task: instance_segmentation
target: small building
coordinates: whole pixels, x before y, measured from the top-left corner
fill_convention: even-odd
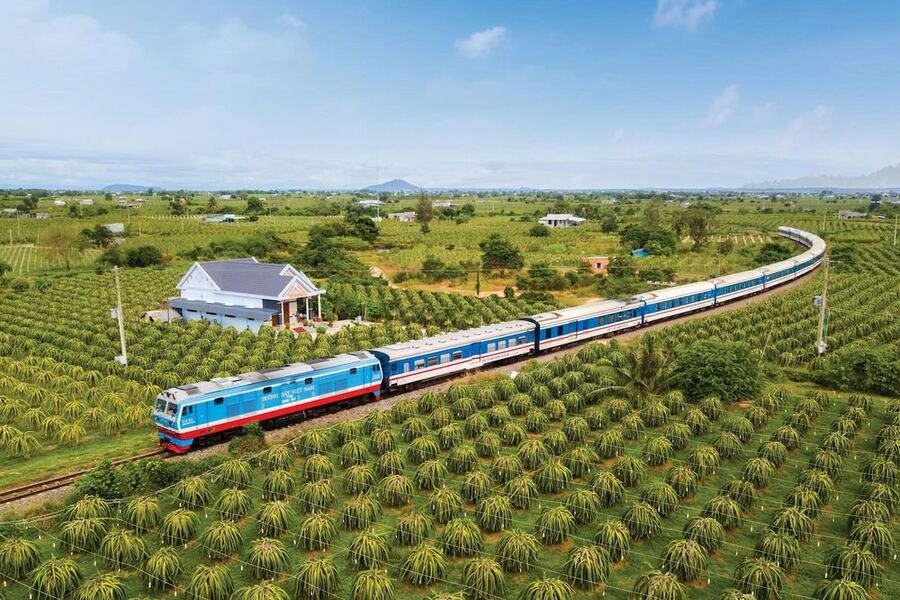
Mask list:
[[[219,197],[220,200],[230,200],[232,199],[232,195],[230,194],[220,194]]]
[[[117,206],[121,207],[125,207],[129,204],[127,198],[122,197],[118,197],[117,196],[116,201]]]
[[[433,203],[433,208],[447,209],[452,207],[455,206],[455,203],[451,201],[441,201]]]
[[[635,257],[646,257],[650,256],[650,254],[646,249],[642,248],[641,248],[636,249],[631,251],[631,255]]]
[[[540,223],[548,227],[555,228],[566,228],[580,225],[587,219],[580,217],[565,213],[564,214],[550,213],[538,220]]]
[[[35,212],[34,214],[34,218],[43,220],[44,219],[48,219],[49,217],[49,213],[45,212]]]
[[[52,204],[56,207],[65,207],[66,205],[66,201],[61,199],[55,199]]]
[[[204,218],[204,222],[209,223],[233,223],[246,218],[246,217],[233,214],[228,214],[214,215],[210,215]]]
[[[868,214],[864,212],[860,212],[848,210],[840,210],[838,213],[838,219],[858,219],[867,218]]]
[[[189,269],[176,286],[182,296],[169,299],[169,305],[185,320],[206,320],[242,330],[248,329],[257,332],[262,326],[291,327],[311,318],[321,320],[321,296],[326,291],[316,287],[307,276],[288,264],[259,263],[254,257],[237,259],[197,262]]]
[[[387,218],[396,220],[407,223],[414,222],[416,221],[416,214],[413,210],[408,212],[389,213]]]
[[[16,216],[18,212],[19,211],[15,208],[4,208],[3,207],[2,212],[4,216]]]
[[[605,256],[591,256],[583,258],[583,262],[589,266],[593,274],[602,274],[604,275],[608,273],[609,257]]]
[[[358,206],[365,208],[369,208],[380,207],[385,203],[380,200],[376,199],[362,199],[357,202]]]
[[[122,223],[109,223],[103,226],[111,233],[116,234],[125,234],[125,225]]]
[[[91,206],[94,204],[94,200],[90,198],[84,198],[79,200],[79,204],[83,206]]]

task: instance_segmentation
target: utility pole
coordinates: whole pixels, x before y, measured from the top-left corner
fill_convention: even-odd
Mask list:
[[[818,319],[816,349],[819,355],[823,355],[827,348],[827,345],[824,340],[825,334],[827,303],[827,293],[829,278],[829,259],[827,255],[824,258],[824,280],[823,291],[819,301],[819,315]]]
[[[479,297],[480,293],[481,284],[480,283],[480,269],[476,270],[476,297]]]
[[[900,216],[900,215],[895,215],[895,224],[893,238],[893,245],[895,246],[897,245],[898,223],[898,216]]]
[[[121,355],[117,359],[123,366],[127,366],[128,364],[124,325],[121,292],[118,272],[119,270],[118,266],[113,266],[113,272],[115,285],[117,305],[117,316],[121,347]]]

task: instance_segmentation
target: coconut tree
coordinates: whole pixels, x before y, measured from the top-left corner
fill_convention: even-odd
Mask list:
[[[610,568],[610,559],[605,549],[597,546],[577,546],[568,552],[567,559],[563,565],[566,581],[574,587],[585,590],[593,589],[596,585],[607,582]]]
[[[757,543],[755,551],[755,556],[774,562],[780,566],[785,572],[789,572],[795,569],[800,562],[801,548],[799,541],[791,535],[783,532],[777,532],[769,530]]]
[[[738,566],[735,573],[735,578],[740,584],[741,589],[746,593],[753,594],[757,600],[773,600],[777,598],[784,584],[785,578],[784,570],[775,562],[761,558],[745,558]]]
[[[503,597],[506,587],[506,579],[502,566],[491,558],[479,557],[468,561],[463,565],[462,580],[465,597],[469,600],[495,600]]]
[[[424,543],[416,546],[410,554],[405,558],[400,567],[400,578],[416,586],[428,586],[439,580],[444,579],[447,569],[447,561],[441,549],[431,544]]]
[[[294,572],[292,579],[294,598],[306,598],[310,600],[327,600],[336,596],[340,588],[340,574],[338,569],[333,563],[331,558],[323,557],[307,560],[301,563]]]
[[[370,569],[386,562],[390,552],[390,546],[386,534],[374,529],[368,529],[357,535],[348,546],[348,558],[357,569]]]
[[[687,539],[670,541],[663,554],[662,559],[662,569],[675,575],[680,581],[685,582],[695,580],[706,570],[708,563],[707,551],[700,543]]]
[[[696,493],[699,483],[699,476],[692,468],[682,465],[678,465],[671,468],[666,477],[666,481],[675,491],[679,497],[684,498],[692,496]]]
[[[701,516],[706,517],[713,518],[720,522],[726,530],[733,529],[741,526],[742,520],[742,513],[740,504],[729,496],[721,495],[711,498],[705,505],[701,512]]]
[[[202,564],[197,566],[191,575],[185,590],[189,600],[228,600],[234,591],[234,583],[229,569],[223,565],[206,566]]]
[[[628,528],[631,538],[637,540],[647,539],[657,536],[662,530],[662,521],[659,514],[655,508],[647,502],[638,501],[632,503],[622,515],[622,520]]]
[[[16,580],[22,580],[39,565],[41,556],[37,546],[30,540],[19,537],[12,537],[4,540],[0,545],[0,577]]]
[[[815,591],[813,596],[818,600],[869,600],[870,596],[866,591],[864,587],[857,582],[847,579],[841,579],[827,580],[822,581]]]
[[[613,562],[618,562],[624,560],[631,546],[631,536],[629,527],[623,521],[616,519],[610,519],[599,526],[594,540],[596,545],[605,549]]]
[[[726,533],[724,528],[718,520],[710,517],[696,517],[687,522],[683,530],[683,535],[684,539],[695,541],[703,547],[708,554],[716,551],[723,545]]]
[[[481,552],[483,545],[483,537],[477,524],[471,518],[455,518],[448,522],[440,538],[440,543],[445,555],[457,557],[464,557],[473,556]]]
[[[512,573],[520,573],[528,571],[536,562],[540,551],[538,539],[533,535],[518,529],[507,529],[501,536],[496,547],[496,558],[505,571]]]
[[[394,600],[395,596],[394,585],[392,579],[384,572],[377,570],[367,570],[359,573],[352,583],[349,596],[350,600]]]
[[[82,577],[79,567],[74,561],[67,559],[54,559],[43,562],[33,570],[31,577],[31,588],[34,600],[57,600],[70,597],[80,585]]]
[[[826,579],[848,579],[868,588],[874,587],[880,582],[882,569],[875,555],[870,551],[854,544],[834,548],[827,554],[825,562],[827,568]]]
[[[395,524],[395,539],[400,545],[407,546],[412,546],[422,543],[431,533],[434,529],[434,520],[429,516],[419,512],[415,511],[399,516]]]
[[[687,600],[687,590],[674,573],[653,570],[638,577],[632,589],[632,597],[637,600]]]
[[[143,539],[132,531],[127,529],[117,528],[110,531],[103,539],[98,550],[108,566],[118,569],[140,568],[147,555],[146,545]]]
[[[184,569],[179,553],[174,547],[163,546],[148,556],[143,571],[149,588],[159,591],[171,588],[175,586]]]
[[[159,532],[163,543],[171,545],[176,545],[185,544],[196,536],[199,525],[199,518],[193,511],[179,508],[169,512],[163,517]]]
[[[324,550],[334,543],[337,536],[337,529],[332,518],[324,513],[313,513],[301,522],[298,531],[298,540],[303,548],[310,550]]]
[[[598,364],[604,368],[606,379],[592,397],[613,393],[625,395],[642,405],[646,398],[666,392],[671,377],[674,363],[669,359],[664,350],[653,335],[643,337],[638,345],[620,349],[599,360]]]

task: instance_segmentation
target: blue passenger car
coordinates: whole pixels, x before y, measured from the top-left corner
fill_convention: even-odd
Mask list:
[[[381,391],[382,376],[381,363],[369,352],[357,352],[274,368],[168,389],[159,394],[155,402],[153,418],[158,430],[161,444],[169,450],[179,453],[187,451],[196,439],[215,435],[253,422],[277,420],[316,407],[356,397],[378,398]]]

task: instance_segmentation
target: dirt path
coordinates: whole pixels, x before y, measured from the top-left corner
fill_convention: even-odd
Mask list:
[[[343,421],[359,419],[376,410],[387,410],[400,400],[418,397],[428,391],[446,391],[452,384],[470,382],[476,375],[509,373],[520,369],[524,363],[529,361],[546,362],[580,350],[584,344],[577,344],[572,346],[530,357],[523,361],[497,366],[468,375],[443,381],[427,388],[398,394],[374,403],[358,406],[298,423],[266,433],[266,441],[271,444],[283,443],[292,439],[300,432],[310,427],[327,426]],[[760,294],[696,313],[686,315],[624,332],[604,339],[630,340],[638,337],[649,331],[653,331],[687,321],[735,310],[764,301],[778,294],[785,293],[808,282],[816,274],[814,270],[796,280]],[[32,510],[45,503],[60,501],[71,488],[67,487],[51,491],[7,504],[0,508],[0,514],[6,511]],[[169,460],[199,459],[226,450],[225,444],[197,450],[182,456],[172,456]]]

